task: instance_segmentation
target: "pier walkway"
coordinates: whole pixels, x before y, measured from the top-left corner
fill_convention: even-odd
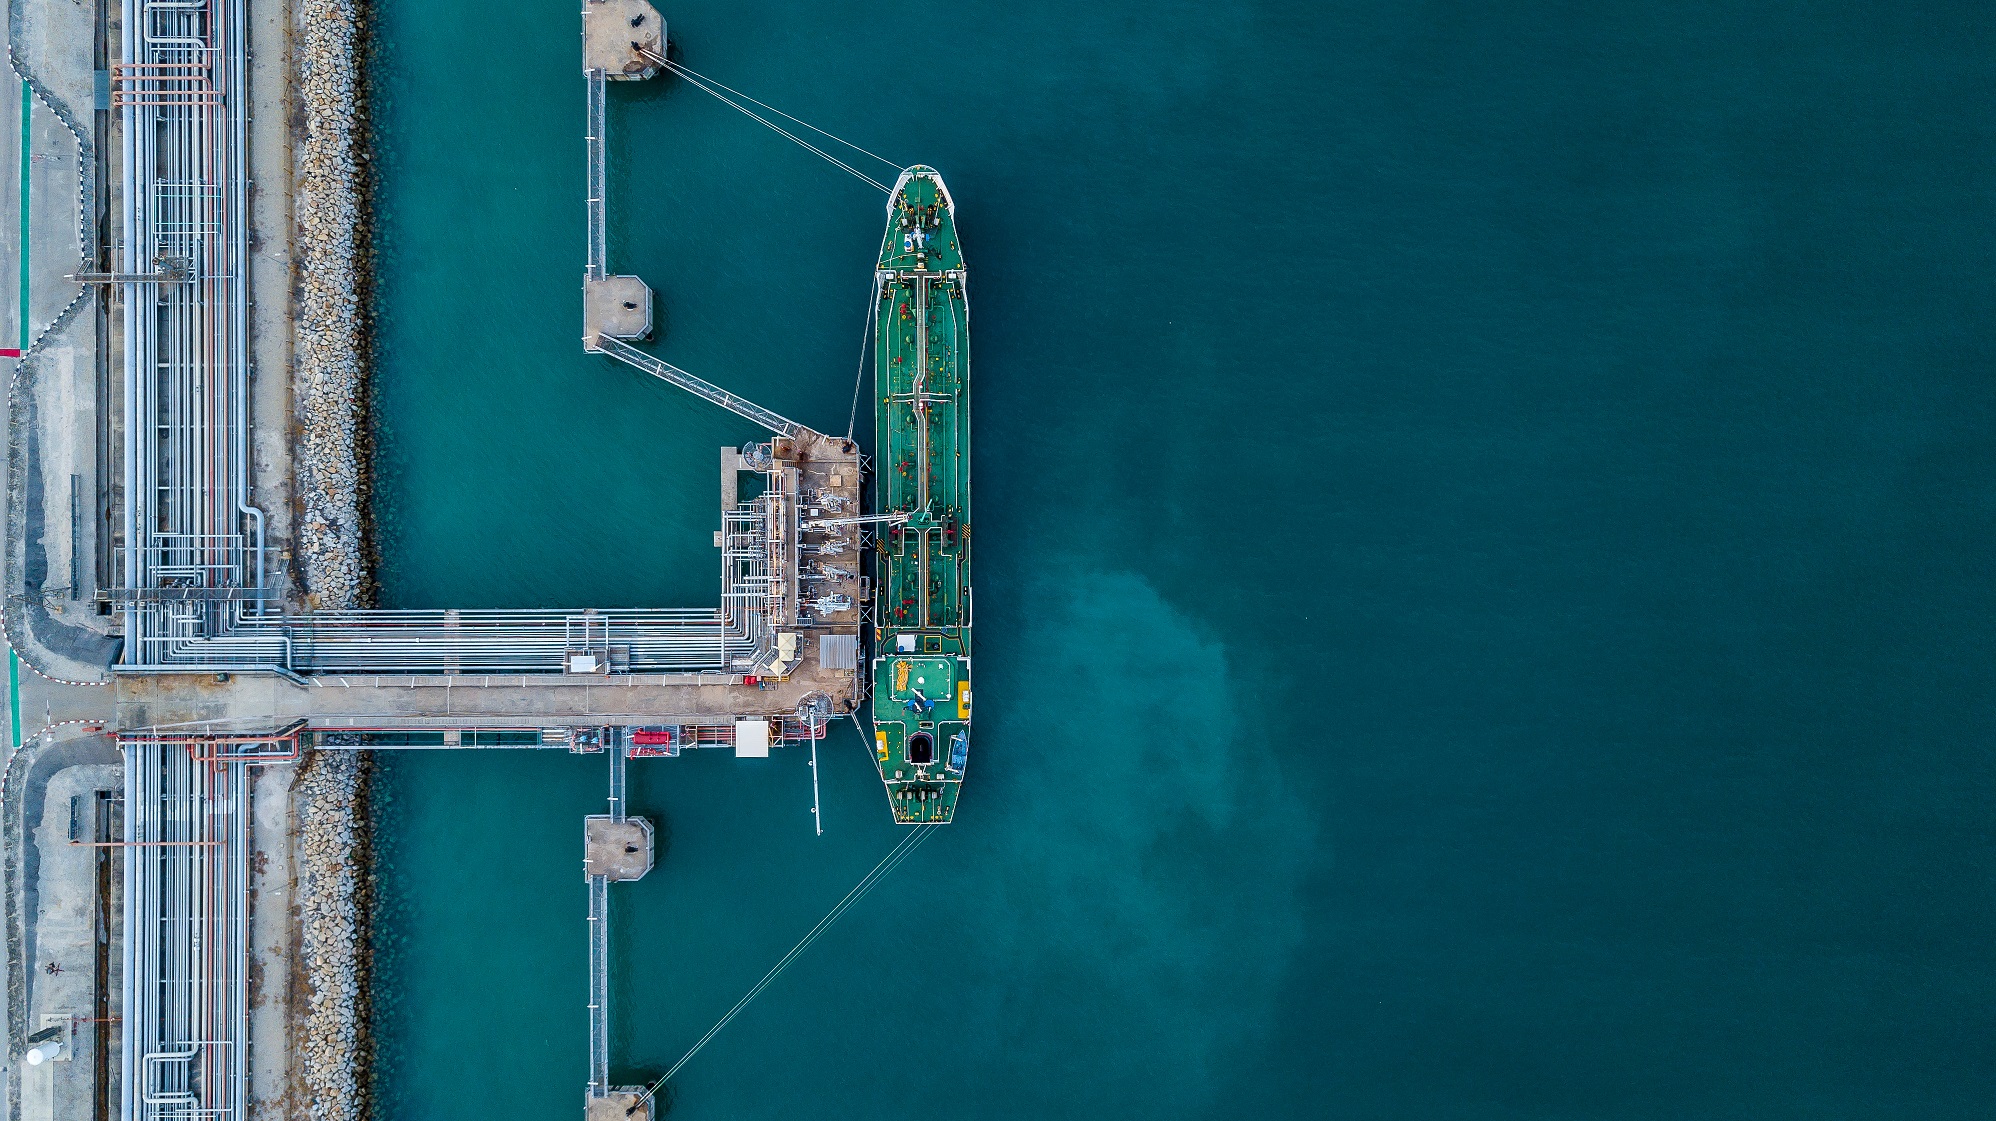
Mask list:
[[[609,1098],[617,1089],[609,1083],[609,963],[608,932],[609,884],[639,880],[652,869],[654,858],[654,834],[649,821],[626,814],[625,779],[627,745],[620,730],[612,730],[605,748],[609,763],[609,814],[584,818],[584,871],[588,886],[589,962],[589,1080],[585,1095],[585,1114],[593,1103]]]
[[[608,355],[763,426],[782,436],[796,436],[809,430],[739,395],[720,388],[613,337],[599,333],[590,343],[590,348]]]

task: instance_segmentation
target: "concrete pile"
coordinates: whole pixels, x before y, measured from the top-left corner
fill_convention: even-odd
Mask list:
[[[299,966],[304,982],[305,1010],[294,1030],[294,1075],[310,1121],[360,1121],[364,1114],[362,1076],[368,1039],[365,999],[366,929],[360,917],[366,904],[367,854],[365,759],[359,751],[319,751],[307,757],[294,787],[297,833]]]
[[[299,433],[295,455],[298,492],[303,509],[297,545],[310,606],[321,610],[361,607],[368,583],[362,533],[363,471],[357,439],[366,389],[362,366],[363,325],[356,244],[364,202],[356,173],[357,146],[364,141],[356,56],[360,7],[358,0],[299,0],[296,19],[303,32],[297,96],[303,110],[304,136],[293,138],[298,300],[295,310],[296,402]]]

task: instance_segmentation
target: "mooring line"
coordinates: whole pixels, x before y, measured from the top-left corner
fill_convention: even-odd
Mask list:
[[[832,925],[920,845],[931,827],[923,825],[903,839],[825,916],[754,986],[679,1060],[658,1080],[660,1086],[686,1064],[806,949]]]
[[[856,904],[922,844],[937,826],[919,825],[905,837],[829,912],[754,986],[676,1062],[640,1095],[640,1103],[652,1098],[660,1088],[704,1047],[783,971],[848,910]]]
[[[891,188],[733,100],[713,85],[708,84],[708,80],[655,52],[641,51],[641,57],[657,65],[662,66],[683,77],[691,84],[740,112],[885,193],[891,193]],[[814,131],[824,132],[812,126]]]
[[[672,63],[677,69],[763,108],[768,110],[884,164],[893,169],[898,174],[905,166],[898,164],[791,115],[732,88],[714,79],[699,74],[680,64]]]
[[[880,282],[877,274],[871,282],[869,308],[861,343],[850,417],[847,440],[852,442],[856,429],[857,404],[860,398],[867,363],[868,347],[874,333],[880,299]]]
[[[679,73],[692,84],[746,115],[840,168],[887,193],[890,188],[834,156],[815,146],[729,98],[675,64],[667,62],[667,66]]]

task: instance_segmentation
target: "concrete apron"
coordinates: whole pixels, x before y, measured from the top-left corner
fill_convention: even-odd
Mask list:
[[[8,639],[27,662],[61,678],[97,680],[109,650],[108,621],[95,618],[97,531],[100,521],[98,354],[94,294],[66,277],[88,265],[94,237],[88,226],[95,200],[94,148],[88,139],[95,123],[94,8],[75,4],[21,3],[10,9],[8,103],[19,123],[20,146],[8,162],[22,247],[8,302],[14,344],[27,353],[12,371],[6,405],[9,440],[6,524]]]
[[[11,1026],[19,1037],[59,1024],[70,1027],[71,1047],[61,1059],[36,1066],[18,1065],[18,1107],[23,1121],[45,1121],[92,1116],[97,1085],[97,930],[98,858],[103,849],[70,843],[73,832],[86,841],[94,838],[96,791],[122,792],[123,766],[105,760],[117,754],[107,742],[66,745],[38,751],[22,789],[26,845],[19,851],[21,979],[26,989]],[[100,948],[107,957],[108,1016],[121,1014],[120,967],[122,932],[115,904],[121,893],[120,861],[111,861],[109,941]],[[106,1034],[106,1056],[114,1085],[119,1061],[119,1034],[114,1023]]]

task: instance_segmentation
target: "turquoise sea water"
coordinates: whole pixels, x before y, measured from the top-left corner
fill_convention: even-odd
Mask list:
[[[1996,829],[1992,307],[1996,23],[1981,4],[785,4],[694,0],[665,11],[685,63],[897,160],[931,162],[949,177],[971,263],[978,436],[979,737],[961,812],[677,1077],[674,1117],[1986,1118],[1996,1087]],[[384,601],[393,606],[693,605],[712,602],[716,448],[754,434],[745,423],[579,350],[583,108],[573,4],[380,6],[385,330],[379,400]],[[601,759],[496,751],[384,757],[383,1100],[387,1117],[573,1117],[586,1073],[579,817],[604,805]],[[836,430],[848,412],[881,197],[682,84],[613,90],[612,263],[658,290],[662,356],[801,420]],[[614,894],[616,1072],[634,1080],[671,1063],[895,841],[863,748],[842,729],[823,754],[826,835],[812,835],[805,759],[636,761],[633,800],[670,834],[659,870]]]

